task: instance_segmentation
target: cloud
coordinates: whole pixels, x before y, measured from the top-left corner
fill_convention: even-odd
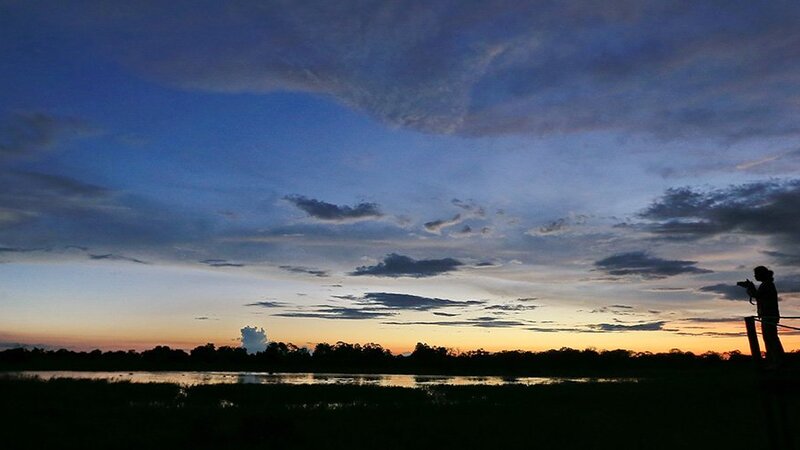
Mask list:
[[[26,253],[44,251],[50,251],[50,248],[33,248],[11,247],[0,247],[0,254],[5,253]]]
[[[649,279],[663,278],[683,274],[695,274],[710,273],[711,271],[706,269],[698,268],[695,261],[677,260],[669,260],[656,257],[650,255],[645,252],[638,251],[636,252],[621,253],[596,261],[594,264],[598,269],[615,276],[634,275]]]
[[[393,293],[377,292],[368,292],[360,300],[363,304],[380,305],[392,310],[414,310],[425,311],[433,309],[455,307],[465,307],[485,304],[485,302],[476,300],[460,301],[446,299],[423,297],[414,295]]]
[[[721,283],[698,288],[702,292],[708,292],[716,294],[727,300],[748,300],[747,290],[733,283]],[[775,283],[779,293],[793,293],[800,292],[800,275],[796,274],[790,274],[776,278]]]
[[[406,322],[398,321],[388,321],[382,323],[389,325],[420,325],[443,326],[468,326],[484,328],[513,328],[522,327],[527,325],[525,322],[513,320],[504,320],[493,317],[480,317],[465,320],[455,321],[410,321]]]
[[[717,337],[722,338],[739,337],[743,337],[747,336],[746,332],[717,332],[711,331],[691,332],[682,331],[673,333],[683,336],[698,336]]]
[[[93,129],[85,122],[76,118],[56,116],[43,112],[29,112],[27,113],[13,113],[5,117],[0,123],[0,162],[34,158],[56,147],[58,143],[66,139],[87,135]]]
[[[474,229],[469,225],[464,225],[462,228],[450,234],[451,237],[459,238],[463,238],[477,236],[481,236],[486,237],[491,236],[492,228],[485,226],[478,229]],[[478,267],[489,266],[494,265],[486,262],[475,265]]]
[[[450,219],[443,219],[431,221],[424,224],[424,227],[428,232],[436,234],[440,234],[443,229],[452,226],[459,224],[463,221],[461,214],[457,214]]]
[[[470,219],[485,220],[486,213],[484,208],[480,206],[471,200],[465,201],[455,198],[451,200],[450,204],[462,210],[461,212],[456,214],[449,219],[440,219],[424,223],[423,225],[426,231],[430,233],[440,235],[444,229],[460,224],[466,220]],[[460,229],[452,233],[451,236],[456,237],[463,237],[475,235],[479,233],[485,235],[491,232],[491,228],[487,226],[483,226],[476,230],[470,224],[466,224]]]
[[[57,349],[55,346],[41,343],[31,344],[13,341],[0,341],[0,351],[12,349],[17,349],[21,348],[30,350],[34,349],[53,350]],[[59,346],[58,348],[64,348],[63,346]]]
[[[452,258],[420,260],[415,260],[409,257],[393,253],[386,256],[382,262],[372,266],[362,266],[357,268],[349,274],[356,276],[370,275],[374,276],[397,277],[429,277],[456,270],[460,266],[464,264]]]
[[[146,246],[151,253],[167,254],[174,244],[190,240],[197,242],[207,237],[208,224],[204,218],[180,213],[161,204],[62,175],[29,171],[10,170],[0,171],[0,231],[4,245],[13,248],[65,247],[97,249],[94,254],[123,254],[128,250],[139,251]]]
[[[257,328],[254,326],[246,326],[241,329],[241,344],[243,348],[245,348],[248,353],[253,354],[259,352],[263,352],[267,346],[267,338],[266,333],[263,328]]]
[[[147,262],[139,259],[126,256],[122,255],[112,254],[89,254],[89,258],[92,260],[99,260],[118,261],[131,262],[139,264],[150,264]]]
[[[243,306],[257,306],[267,308],[279,308],[284,307],[289,305],[283,302],[275,301],[260,301],[246,304]]]
[[[539,332],[553,333],[557,332],[574,333],[597,333],[616,332],[639,331],[673,331],[664,329],[665,321],[655,321],[653,322],[646,322],[630,324],[620,323],[606,323],[588,324],[571,327],[528,327],[527,330]],[[538,322],[541,323],[553,323],[551,322]]]
[[[356,308],[332,306],[328,306],[322,305],[311,311],[296,311],[273,314],[273,316],[283,317],[302,318],[336,319],[355,320],[362,320],[389,317],[398,313],[381,308]]]
[[[720,283],[701,287],[698,291],[705,292],[710,292],[718,295],[727,300],[748,300],[747,290],[734,284],[726,284]]]
[[[745,161],[735,166],[736,170],[762,174],[789,173],[796,173],[800,167],[800,149],[794,148],[779,153],[759,157],[758,159]]]
[[[538,228],[537,230],[529,232],[529,234],[546,235],[555,234],[559,234],[565,231],[569,228],[566,218],[560,218],[545,225]]]
[[[486,306],[484,309],[488,310],[510,312],[515,312],[528,311],[533,310],[539,307],[538,305],[514,304],[499,304],[495,305]]]
[[[108,195],[109,190],[99,186],[79,181],[73,178],[57,175],[36,172],[16,171],[11,174],[19,178],[16,182],[23,182],[22,179],[25,179],[33,185],[39,186],[43,190],[47,190],[64,196],[93,198]]]
[[[690,317],[679,319],[682,321],[697,323],[741,323],[743,319],[740,317],[712,317],[708,318],[704,317]]]
[[[800,274],[791,274],[785,275],[777,276],[775,281],[776,285],[780,292],[790,293],[795,293],[800,292]]]
[[[548,333],[557,333],[561,332],[570,333],[599,333],[600,331],[596,330],[580,328],[576,327],[556,327],[552,328],[544,327],[527,327],[526,330],[537,332]]]
[[[673,292],[684,292],[689,290],[689,288],[685,287],[670,287],[662,286],[660,287],[653,287],[645,289],[646,291],[651,292],[664,292],[668,293]]]
[[[199,262],[206,265],[213,267],[244,267],[245,265],[241,263],[236,263],[228,261],[224,259],[207,259]]]
[[[625,305],[612,305],[608,306],[605,306],[588,311],[589,313],[594,314],[598,314],[610,313],[618,315],[630,315],[635,314],[629,311],[635,308],[631,306]]]
[[[65,176],[25,171],[6,171],[0,173],[0,228],[9,228],[33,222],[45,217],[59,216],[67,218],[83,218],[94,215],[112,214],[121,211],[116,208],[116,202],[111,191],[96,185],[82,182]]]
[[[297,195],[283,197],[288,201],[298,208],[304,211],[310,216],[321,221],[339,223],[345,223],[366,220],[372,220],[382,218],[383,214],[376,203],[360,203],[352,207],[348,206],[341,206]]]
[[[536,229],[527,231],[526,234],[533,236],[558,235],[565,233],[577,225],[585,225],[589,217],[588,215],[580,214],[574,214],[567,217],[558,218]]]
[[[775,261],[790,266],[800,266],[800,253],[794,254],[790,254],[782,252],[776,251],[764,251],[763,253],[771,257]]]
[[[794,232],[800,222],[800,215],[793,206],[800,198],[800,180],[768,181],[729,186],[723,189],[708,191],[701,191],[688,187],[668,189],[665,194],[640,213],[639,217],[652,221],[647,230],[659,234],[681,235],[687,238],[701,238],[727,232],[742,232],[766,235],[788,235],[800,240]]]
[[[606,323],[591,325],[591,328],[601,331],[607,332],[624,331],[658,331],[663,330],[663,326],[667,322],[661,321],[656,322],[642,323],[629,325],[616,323],[612,324]]]
[[[322,270],[301,266],[280,265],[279,268],[294,273],[299,273],[312,275],[318,277],[328,277],[328,272],[323,270]]]
[[[471,216],[476,217],[484,217],[486,213],[484,207],[480,206],[473,201],[472,200],[466,201],[461,200],[457,198],[451,199],[451,204],[457,207],[470,213]]]
[[[358,307],[331,305],[318,305],[311,307],[303,307],[298,310],[278,313],[272,315],[281,317],[335,319],[363,320],[390,317],[397,315],[399,311],[427,311],[444,308],[462,308],[480,305],[486,302],[473,300],[465,301],[458,301],[446,299],[424,297],[406,294],[378,292],[370,292],[362,296],[348,295],[336,295],[335,298],[355,303]],[[283,304],[277,305],[272,302],[259,302],[246,305],[271,307],[283,306]],[[456,315],[446,313],[438,314],[434,311],[434,314],[445,316]]]
[[[569,333],[596,333],[615,332],[638,331],[666,331],[663,326],[667,323],[663,321],[658,321],[654,322],[649,322],[634,324],[606,323],[592,324],[571,327],[527,327],[526,329],[530,331],[550,333],[562,332]]]
[[[734,139],[797,134],[797,99],[784,93],[798,71],[800,32],[796,25],[800,7],[792,2],[742,3],[725,10],[724,21],[713,15],[708,4],[675,0],[619,2],[612,7],[598,2],[574,3],[485,1],[465,4],[454,0],[405,4],[333,2],[321,0],[308,2],[224,3],[197,8],[193,2],[125,2],[109,8],[42,2],[17,2],[13,8],[33,10],[46,20],[65,24],[101,45],[125,65],[165,83],[202,91],[263,93],[281,91],[304,92],[326,96],[390,124],[431,132],[486,136],[507,133],[549,134],[593,130],[619,130],[624,133],[644,133],[665,138],[688,136]]]
[[[687,187],[669,189],[659,198],[638,215],[647,222],[638,225],[644,230],[660,237],[675,239],[695,240],[727,234],[736,234],[766,236],[774,249],[764,252],[779,262],[795,266],[800,264],[800,211],[796,206],[800,201],[800,179],[782,181],[764,181],[731,186],[714,190],[699,190]]]

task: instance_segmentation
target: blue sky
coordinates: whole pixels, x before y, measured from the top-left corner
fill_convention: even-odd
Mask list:
[[[800,9],[791,2],[274,2],[0,2],[0,197],[0,341],[9,344],[118,348],[235,342],[242,326],[264,327],[271,339],[307,344],[322,341],[378,342],[403,352],[419,341],[468,349],[575,347],[716,350],[744,348],[739,318],[753,309],[732,286],[761,263],[775,270],[785,316],[800,311],[799,123],[800,103]]]

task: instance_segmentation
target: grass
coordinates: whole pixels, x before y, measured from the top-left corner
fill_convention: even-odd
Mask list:
[[[3,448],[257,448],[374,449],[467,448],[618,448],[706,448],[751,449],[768,448],[770,424],[780,425],[781,404],[785,405],[785,421],[792,440],[800,444],[800,396],[796,388],[774,395],[761,390],[755,377],[744,374],[687,373],[643,380],[637,383],[571,383],[536,386],[440,386],[422,389],[335,385],[209,385],[184,388],[171,384],[141,384],[83,380],[0,379],[0,423]]]

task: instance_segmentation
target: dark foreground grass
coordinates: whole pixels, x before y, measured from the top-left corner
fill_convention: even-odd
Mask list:
[[[7,449],[22,448],[238,448],[314,449],[527,448],[556,449],[632,448],[653,449],[703,448],[750,449],[768,448],[770,424],[783,420],[791,438],[800,444],[800,393],[792,389],[765,394],[754,376],[704,373],[645,380],[635,383],[573,383],[541,386],[394,388],[363,386],[218,385],[184,388],[169,384],[140,384],[79,380],[0,379],[0,446]],[[781,402],[786,407],[781,420]]]

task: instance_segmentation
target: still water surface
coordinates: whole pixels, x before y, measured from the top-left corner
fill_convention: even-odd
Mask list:
[[[77,371],[21,371],[7,373],[11,376],[36,377],[45,380],[56,378],[89,379],[99,379],[113,381],[126,381],[140,383],[174,383],[187,386],[209,384],[308,384],[325,385],[338,384],[420,388],[433,385],[484,385],[488,386],[503,385],[541,385],[568,382],[630,382],[636,379],[606,378],[580,378],[469,376],[410,375],[406,374],[339,374],[303,373],[232,372],[194,371],[154,372],[137,371],[133,372],[121,372],[113,371],[99,372]]]

